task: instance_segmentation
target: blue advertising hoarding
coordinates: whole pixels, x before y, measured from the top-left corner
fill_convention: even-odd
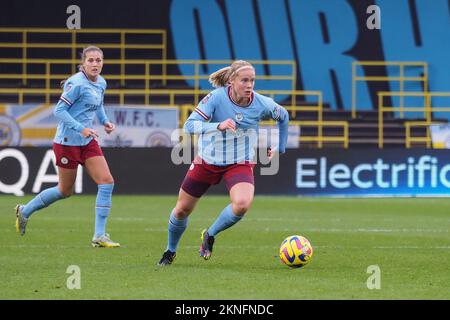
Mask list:
[[[361,195],[368,196],[372,195],[411,196],[448,196],[450,188],[450,173],[449,152],[439,152],[435,150],[422,150],[418,151],[398,150],[393,151],[385,150],[376,150],[366,152],[350,151],[309,155],[303,155],[296,159],[296,176],[295,186],[298,194],[313,195],[343,195],[354,196]]]

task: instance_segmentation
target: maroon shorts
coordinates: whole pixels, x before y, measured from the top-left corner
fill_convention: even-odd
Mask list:
[[[236,183],[245,182],[254,184],[254,180],[253,169],[255,164],[249,162],[233,164],[225,166],[218,166],[209,164],[205,162],[200,158],[196,158],[192,163],[181,186],[183,190],[192,196],[198,198],[202,196],[208,189],[212,185],[218,184],[223,176],[227,189],[230,190]]]
[[[86,159],[97,156],[103,156],[103,152],[95,139],[92,139],[87,145],[83,146],[70,146],[54,143],[53,144],[53,148],[56,158],[56,165],[63,168],[72,169],[76,169],[79,164],[84,166]]]

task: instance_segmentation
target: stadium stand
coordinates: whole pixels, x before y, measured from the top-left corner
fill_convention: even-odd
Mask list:
[[[109,85],[105,102],[110,104],[177,105],[180,109],[180,124],[184,121],[193,108],[208,91],[201,88],[208,78],[208,70],[215,70],[230,63],[230,61],[212,60],[167,60],[167,30],[85,29],[76,30],[58,29],[38,29],[2,28],[0,34],[0,103],[18,103],[35,102],[51,104],[60,96],[59,82],[76,71],[79,60],[77,54],[83,47],[93,44],[104,49],[107,60],[103,73]],[[449,107],[434,108],[433,97],[449,97],[449,93],[428,93],[428,66],[426,62],[359,61],[352,64],[352,110],[331,110],[323,100],[321,91],[296,91],[296,61],[284,61],[264,60],[250,62],[265,69],[271,66],[284,66],[286,70],[282,75],[257,75],[257,79],[277,83],[283,90],[259,90],[259,92],[272,97],[290,112],[291,124],[301,126],[300,147],[319,148],[333,146],[348,148],[373,146],[384,147],[431,147],[429,124],[447,122],[437,117],[437,113],[450,111]],[[370,110],[358,105],[358,84],[371,81],[395,83],[394,92],[378,92],[379,110]],[[409,97],[422,97],[422,106],[406,107]],[[381,76],[376,74],[380,68],[391,68],[395,75]],[[191,76],[180,75],[179,69],[182,65],[192,71]],[[363,67],[372,69],[369,76],[360,73]],[[408,112],[414,115],[405,117]],[[274,123],[265,122],[268,126]]]

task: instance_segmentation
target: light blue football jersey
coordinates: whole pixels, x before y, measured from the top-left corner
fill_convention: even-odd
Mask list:
[[[81,135],[81,131],[85,128],[92,128],[94,116],[97,115],[99,121],[102,125],[109,121],[106,115],[103,104],[105,91],[107,86],[105,79],[99,75],[96,82],[93,82],[88,79],[84,72],[79,72],[68,78],[64,85],[64,90],[54,110],[54,115],[60,120],[54,140],[55,143],[72,146],[83,146],[88,144],[94,137],[85,138]]]
[[[198,149],[199,156],[205,161],[210,164],[221,166],[248,161],[254,161],[255,151],[258,145],[258,140],[259,122],[264,119],[272,119],[278,121],[279,135],[279,152],[284,154],[287,141],[289,116],[286,110],[272,99],[259,94],[253,91],[250,103],[246,106],[240,106],[233,101],[229,94],[230,86],[219,88],[211,92],[205,97],[201,101],[189,117],[184,126],[185,131],[191,134],[199,134]],[[217,128],[219,123],[230,118],[236,122],[236,133],[230,130],[220,131]]]

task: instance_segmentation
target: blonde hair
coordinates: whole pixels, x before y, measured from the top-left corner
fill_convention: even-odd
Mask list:
[[[83,69],[82,65],[84,61],[86,58],[88,52],[95,51],[99,52],[103,59],[103,52],[99,47],[95,46],[89,46],[85,48],[84,48],[81,54],[81,62],[78,66],[79,71],[82,71]],[[67,79],[60,81],[60,87],[63,88],[65,83]]]
[[[231,79],[237,76],[238,72],[246,68],[250,68],[254,69],[251,63],[243,60],[235,60],[231,65],[218,70],[209,76],[209,81],[215,88],[219,87],[223,87],[227,85]]]

